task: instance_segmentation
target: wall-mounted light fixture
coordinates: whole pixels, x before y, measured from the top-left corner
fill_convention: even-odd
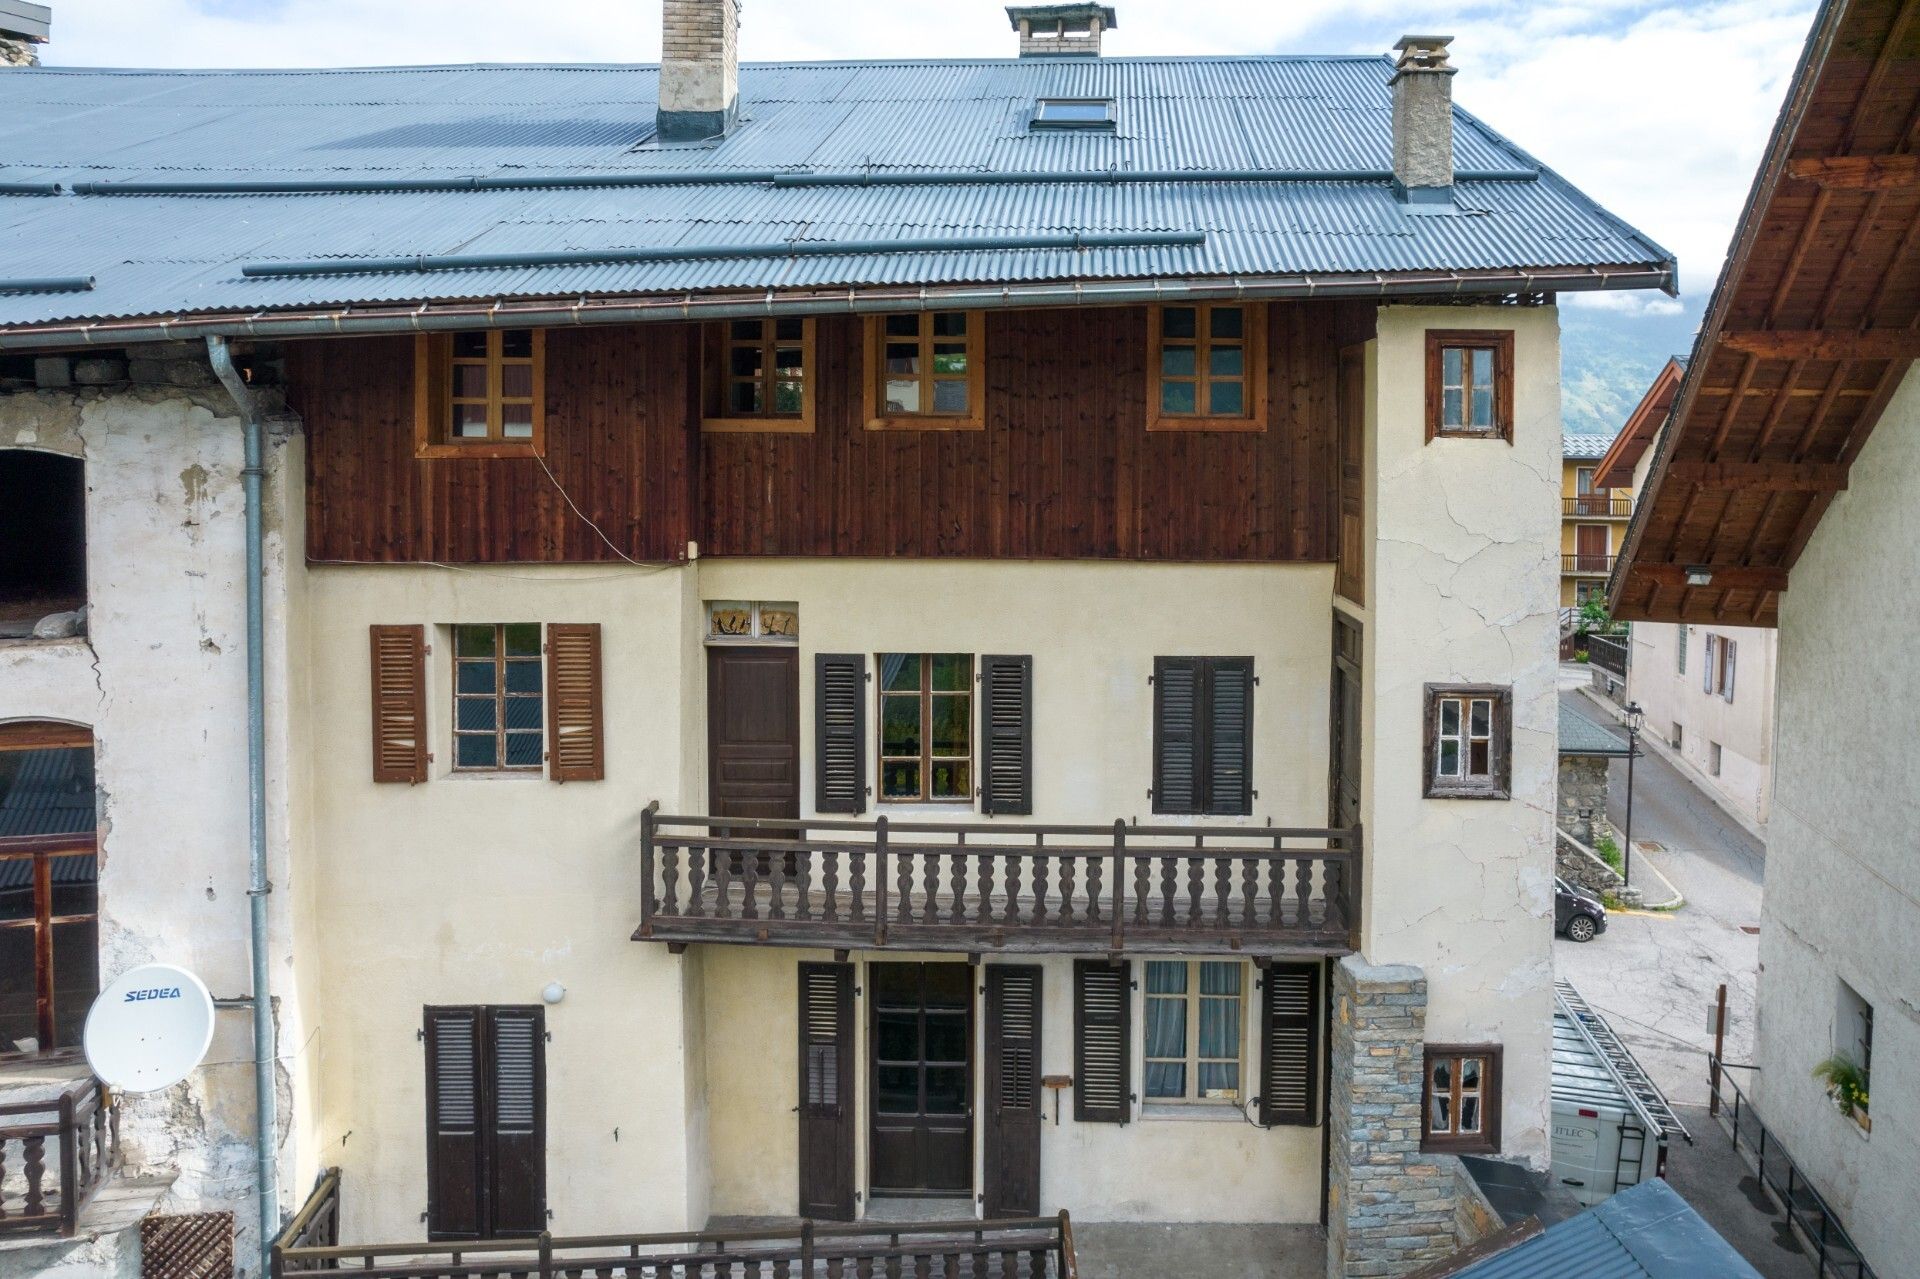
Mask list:
[[[550,1005],[555,1005],[561,1002],[566,994],[566,988],[559,981],[551,981],[541,990],[541,997],[544,1003]]]

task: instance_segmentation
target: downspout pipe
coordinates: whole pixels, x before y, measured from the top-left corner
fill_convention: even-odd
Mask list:
[[[211,367],[242,415],[244,449],[243,484],[245,512],[249,864],[250,939],[256,1107],[256,1148],[261,1275],[267,1275],[272,1243],[280,1228],[276,1151],[277,1121],[276,1038],[270,989],[268,946],[268,896],[272,890],[267,876],[263,541],[263,426],[258,402],[236,367],[226,338],[208,335],[206,342]]]

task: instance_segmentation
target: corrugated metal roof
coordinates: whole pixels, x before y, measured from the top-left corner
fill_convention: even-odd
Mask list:
[[[658,69],[651,66],[515,66],[259,71],[12,70],[0,78],[0,184],[61,183],[65,195],[0,194],[6,278],[95,276],[92,291],[0,295],[0,327],[100,318],[434,300],[1027,281],[1651,267],[1670,256],[1470,115],[1456,111],[1455,158],[1462,176],[1453,213],[1410,216],[1385,179],[782,187],[769,182],[428,192],[144,195],[72,194],[74,182],[338,180],[784,171],[854,176],[956,171],[981,174],[1237,171],[1384,174],[1390,166],[1390,60],[1377,56],[748,64],[741,69],[741,124],[717,144],[661,145],[652,140]],[[238,270],[247,261],[759,243],[776,251],[765,259],[249,279]],[[793,260],[776,252],[789,241],[1035,233],[1061,230],[1204,231],[1204,246],[838,255]],[[1027,130],[1033,100],[1046,96],[1113,96],[1119,121],[1114,132]],[[1473,178],[1534,171],[1525,181]]]
[[[1625,1190],[1586,1212],[1547,1228],[1541,1235],[1454,1272],[1455,1279],[1673,1279],[1761,1279],[1758,1273],[1663,1180],[1655,1179]]]
[[[49,748],[0,752],[0,837],[66,834],[93,831],[96,822],[92,750],[86,748]]]
[[[1588,432],[1569,432],[1563,432],[1563,457],[1583,460],[1603,458],[1613,443],[1614,436]]]

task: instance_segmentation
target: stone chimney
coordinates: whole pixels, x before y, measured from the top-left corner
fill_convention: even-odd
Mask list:
[[[0,68],[19,66],[37,66],[39,62],[37,47],[50,39],[51,11],[49,7],[26,0],[0,0]]]
[[[1116,26],[1115,10],[1109,6],[1094,4],[1050,4],[1046,5],[1008,6],[1006,10],[1013,27],[1019,33],[1019,56],[1023,58],[1059,56],[1099,56],[1103,32]]]
[[[702,141],[722,137],[734,123],[738,104],[738,42],[739,0],[663,0],[663,50],[659,76],[658,139],[664,142]]]
[[[1453,37],[1406,35],[1395,46],[1399,56],[1391,83],[1394,193],[1407,204],[1451,204],[1454,176],[1453,168],[1451,79],[1456,69],[1448,63],[1447,47]]]

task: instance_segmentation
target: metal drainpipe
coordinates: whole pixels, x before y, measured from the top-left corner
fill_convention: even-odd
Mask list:
[[[276,1041],[269,983],[267,898],[270,891],[266,859],[263,550],[262,484],[263,430],[257,402],[234,364],[227,340],[218,335],[206,338],[210,365],[242,415],[244,446],[243,484],[245,507],[250,942],[252,975],[252,1014],[255,1064],[258,1206],[262,1275],[266,1275],[273,1241],[279,1229],[276,1151],[277,1120]]]

